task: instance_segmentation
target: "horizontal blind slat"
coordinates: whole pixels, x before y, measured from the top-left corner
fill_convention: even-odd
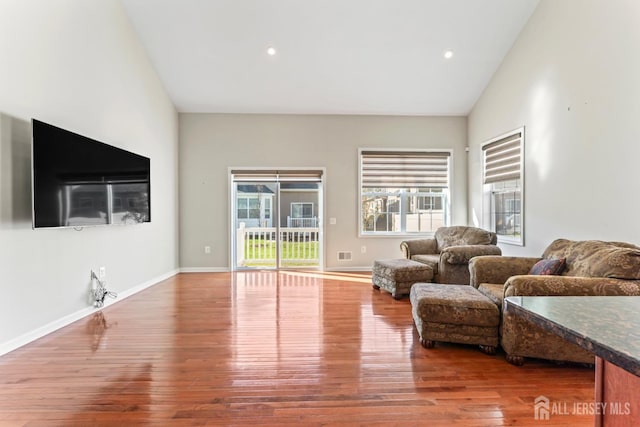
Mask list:
[[[494,153],[491,155],[486,155],[485,158],[489,163],[494,161],[503,159],[516,156],[520,156],[520,146],[499,152]]]
[[[520,145],[521,135],[520,131],[519,133],[514,134],[493,142],[484,146],[483,150],[490,153],[494,151],[501,151],[503,146],[507,146],[511,147]]]
[[[504,167],[517,165],[519,168],[520,162],[520,155],[517,156],[513,156],[491,162],[487,162],[485,167],[485,171],[490,171],[494,169],[498,169]]]
[[[519,179],[520,177],[520,171],[511,174],[499,175],[492,177],[486,177],[485,180],[485,184],[487,184],[504,181]]]
[[[508,174],[519,173],[520,169],[520,164],[515,164],[517,165],[509,165],[504,167],[491,169],[492,170],[487,171],[485,175],[487,177],[492,177],[500,175]]]

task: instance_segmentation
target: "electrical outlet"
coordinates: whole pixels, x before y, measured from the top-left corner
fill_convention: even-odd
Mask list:
[[[367,252],[367,247],[364,245],[362,245],[361,248],[361,253],[364,254]]]
[[[105,278],[106,276],[106,267],[102,266],[99,268],[99,272],[98,275],[101,280]]]
[[[211,247],[209,246],[205,246],[204,249],[204,253],[206,254],[210,254],[211,252]]]

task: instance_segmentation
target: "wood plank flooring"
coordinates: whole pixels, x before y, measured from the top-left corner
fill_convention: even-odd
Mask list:
[[[572,413],[573,405],[593,402],[594,370],[587,367],[528,361],[522,368],[507,364],[502,353],[491,357],[470,346],[440,344],[430,351],[421,347],[413,324],[409,299],[396,301],[387,293],[373,290],[369,273],[278,272],[198,273],[180,274],[0,358],[0,426],[246,426],[250,425],[353,426],[506,426],[592,426],[592,415]],[[534,419],[534,399],[542,394],[551,400],[552,412],[548,421]]]

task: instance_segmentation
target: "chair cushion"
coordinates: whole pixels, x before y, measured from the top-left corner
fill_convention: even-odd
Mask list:
[[[437,242],[438,251],[442,251],[443,249],[451,246],[472,245],[484,245],[495,244],[495,233],[480,228],[465,226],[450,226],[437,229],[434,236]]]
[[[492,301],[496,305],[501,308],[503,304],[504,294],[504,284],[493,284],[483,283],[476,289],[481,293]]]
[[[433,272],[434,276],[438,273],[438,267],[440,259],[440,254],[423,254],[421,255],[415,255],[411,257],[411,260],[430,266]]]

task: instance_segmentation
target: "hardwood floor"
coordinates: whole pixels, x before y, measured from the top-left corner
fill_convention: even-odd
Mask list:
[[[372,290],[370,274],[283,272],[200,273],[180,274],[24,347],[0,357],[0,426],[128,426],[143,425],[174,426],[269,425],[408,426],[593,425],[593,416],[572,413],[573,405],[594,401],[594,370],[585,367],[529,361],[521,368],[508,364],[501,353],[491,357],[470,346],[441,344],[430,350],[421,347],[413,324],[409,299],[395,301],[388,293]],[[549,421],[534,419],[534,399],[542,394],[551,400],[552,410]]]

